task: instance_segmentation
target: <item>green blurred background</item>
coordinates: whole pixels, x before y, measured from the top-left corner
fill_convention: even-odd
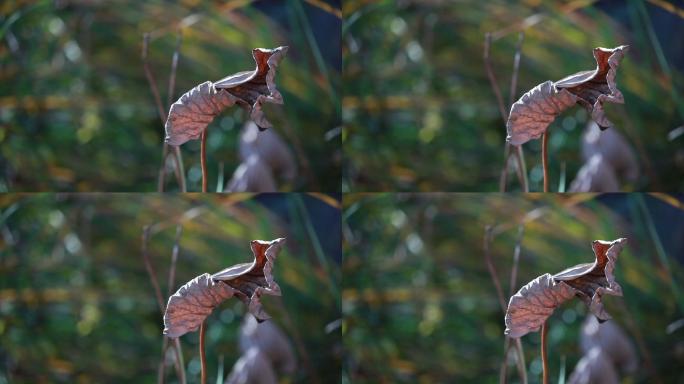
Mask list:
[[[37,1],[3,1],[0,7],[0,191],[156,191],[164,134],[153,97],[144,74],[141,57],[143,33],[150,32],[149,61],[166,109],[170,68],[179,28],[182,36],[174,99],[201,82],[215,81],[233,73],[253,69],[252,48],[290,45],[289,53],[278,68],[276,83],[285,100],[284,106],[266,105],[266,115],[297,157],[300,177],[287,190],[338,192],[341,173],[340,124],[341,20],[339,0],[231,1],[125,1],[109,2],[41,0]],[[238,133],[247,116],[240,108],[232,108],[221,114],[209,127],[208,149],[209,185],[215,187],[221,163],[226,181],[239,164],[237,147]],[[189,191],[200,191],[199,141],[194,141],[181,146]],[[166,190],[178,190],[173,174],[168,174]]]
[[[163,321],[141,254],[143,225],[152,225],[147,249],[166,301],[168,277],[177,224],[183,225],[173,291],[192,278],[205,272],[214,273],[228,266],[253,260],[249,240],[287,237],[287,243],[275,263],[274,275],[282,290],[282,297],[265,296],[262,301],[266,310],[286,333],[297,355],[298,368],[294,375],[280,378],[283,383],[329,383],[339,381],[341,366],[340,305],[340,204],[337,196],[292,194],[286,196],[271,194],[253,196],[244,194],[202,196],[190,194],[182,196],[152,194],[88,195],[4,195],[0,199],[0,383],[120,383],[126,380],[137,383],[155,383],[161,355]],[[209,382],[216,382],[221,363],[226,375],[240,355],[237,344],[238,328],[246,309],[240,301],[231,299],[219,306],[209,317],[206,340]],[[189,383],[199,383],[198,331],[180,337]],[[178,382],[172,366],[167,366],[167,382]]]
[[[555,81],[576,72],[596,68],[591,49],[598,46],[611,48],[623,44],[632,46],[618,70],[617,83],[625,98],[625,105],[606,105],[607,114],[620,133],[626,137],[638,159],[641,175],[637,181],[622,185],[622,191],[684,191],[684,185],[684,24],[684,1],[609,0],[548,1],[544,0],[385,1],[347,0],[343,5],[343,142],[345,153],[343,168],[343,191],[498,191],[499,174],[502,168],[506,130],[484,67],[483,53],[485,32],[495,33],[490,55],[507,112],[510,106],[509,96],[514,53],[520,29],[525,33],[515,100],[534,86],[547,80]],[[578,144],[588,116],[582,107],[574,107],[561,115],[552,125],[549,145],[551,190],[557,192],[561,177],[565,178],[566,189],[582,164]],[[541,140],[534,140],[524,145],[531,191],[542,190]],[[508,190],[520,190],[520,185],[511,173]]]
[[[637,373],[623,378],[624,383],[681,383],[684,378],[681,368],[684,364],[684,298],[681,285],[684,275],[684,197],[633,194],[520,195],[512,194],[378,194],[345,196],[343,216],[343,341],[346,352],[343,368],[343,383],[451,383],[462,382],[497,383],[503,358],[504,318],[483,254],[485,226],[492,226],[494,237],[489,250],[508,303],[515,243],[521,223],[524,227],[517,280],[513,285],[514,292],[539,275],[558,272],[573,265],[594,261],[590,242],[596,239],[611,240],[626,236],[630,242],[620,255],[616,269],[617,280],[623,287],[624,297],[607,296],[604,302],[615,323],[621,326],[636,347],[640,362]],[[580,357],[579,328],[589,310],[580,300],[571,300],[560,306],[548,320],[550,325],[548,342],[551,382],[556,382],[563,367],[568,377]],[[541,382],[540,335],[537,331],[522,337],[530,383]],[[519,382],[512,360],[508,366],[509,382]]]

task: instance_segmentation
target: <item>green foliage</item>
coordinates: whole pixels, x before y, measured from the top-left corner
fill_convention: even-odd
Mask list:
[[[517,278],[512,292],[543,273],[556,273],[570,266],[594,261],[590,241],[598,239],[612,240],[624,236],[630,244],[621,254],[616,267],[617,279],[624,289],[624,297],[607,297],[604,302],[608,311],[638,347],[641,369],[626,382],[680,382],[684,377],[679,367],[684,363],[680,354],[682,327],[668,335],[667,326],[682,318],[684,311],[677,296],[684,274],[682,267],[684,218],[681,200],[668,201],[640,195],[574,195],[570,197],[533,195],[469,194],[445,195],[388,194],[367,196],[351,195],[344,198],[345,262],[343,268],[343,341],[348,353],[344,362],[343,374],[348,383],[458,382],[498,383],[503,355],[505,319],[483,255],[484,228],[491,224],[495,235],[490,250],[507,301],[510,296],[510,278],[519,223],[525,223]],[[579,328],[589,309],[579,300],[572,300],[557,309],[549,320],[549,349],[551,377],[556,377],[564,363],[568,376],[580,358]],[[540,382],[541,374],[538,332],[522,338],[530,383]],[[512,359],[508,366],[509,382],[519,382]],[[654,216],[653,233],[643,217],[647,214]],[[670,263],[664,263],[658,255],[661,249]]]
[[[592,48],[599,46],[611,48],[623,44],[632,45],[618,72],[617,82],[625,97],[625,105],[606,105],[607,115],[636,151],[643,176],[633,185],[625,185],[626,190],[684,190],[684,166],[681,160],[682,136],[667,138],[684,120],[684,104],[681,94],[684,84],[681,68],[667,63],[661,44],[675,57],[683,43],[681,35],[661,29],[661,43],[652,35],[654,10],[662,13],[682,23],[680,19],[640,0],[626,3],[530,1],[461,1],[455,2],[379,1],[371,3],[352,0],[344,2],[343,50],[344,54],[343,107],[345,161],[343,167],[343,191],[497,191],[499,176],[502,167],[506,130],[484,67],[483,54],[485,32],[508,31],[496,35],[489,54],[508,111],[513,58],[518,37],[516,26],[527,22],[515,99],[536,85],[548,80],[555,81],[579,71],[593,69]],[[549,146],[553,191],[564,174],[568,186],[582,164],[578,144],[588,116],[580,106],[563,113],[552,125]],[[534,140],[524,146],[531,190],[542,190],[541,142]],[[509,189],[520,189],[519,182],[511,181]]]
[[[143,33],[152,32],[149,61],[166,108],[169,73],[179,27],[183,35],[174,99],[201,82],[220,79],[229,74],[253,69],[252,48],[290,45],[289,53],[278,70],[276,81],[285,101],[285,106],[267,106],[266,113],[275,128],[295,153],[301,169],[300,178],[286,190],[339,191],[341,155],[340,137],[334,133],[341,123],[337,90],[340,82],[339,53],[339,19],[315,7],[292,0],[290,6],[277,3],[263,5],[232,1],[225,4],[191,1],[172,3],[157,1],[93,2],[79,3],[42,1],[30,6],[21,2],[2,2],[0,14],[4,44],[0,48],[0,191],[155,191],[164,134],[155,103],[143,71],[141,52]],[[214,186],[222,163],[226,181],[239,163],[237,148],[238,133],[247,116],[240,108],[231,108],[209,126],[208,157],[210,185]],[[182,145],[189,191],[200,190],[199,142]],[[306,38],[307,31],[330,39],[333,43]],[[170,174],[167,190],[177,188]]]
[[[249,240],[287,237],[287,244],[276,261],[274,273],[283,293],[282,298],[267,296],[262,300],[266,310],[292,341],[300,366],[289,382],[333,382],[339,379],[341,364],[340,328],[325,329],[340,318],[339,294],[334,293],[340,278],[340,225],[317,225],[314,231],[307,231],[305,221],[339,223],[339,208],[334,198],[292,194],[287,196],[277,195],[186,196],[133,194],[129,195],[65,195],[5,196],[0,199],[2,237],[0,249],[0,362],[0,382],[26,383],[45,382],[122,382],[130,378],[137,382],[156,382],[162,342],[163,321],[141,255],[142,226],[152,225],[149,252],[165,301],[168,296],[168,277],[177,222],[183,226],[173,291],[190,279],[205,272],[213,273],[233,264],[252,261]],[[207,358],[209,377],[213,381],[221,363],[227,374],[239,356],[237,341],[239,323],[246,310],[240,301],[231,299],[216,309],[207,322]],[[181,337],[189,383],[199,382],[198,331]],[[167,382],[176,382],[173,366],[167,366]]]

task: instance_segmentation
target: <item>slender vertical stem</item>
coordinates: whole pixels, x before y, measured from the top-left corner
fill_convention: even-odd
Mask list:
[[[516,45],[516,51],[514,57],[514,61],[513,72],[511,80],[511,85],[509,97],[510,105],[514,103],[517,90],[517,82],[520,64],[521,53],[522,43],[524,39],[524,32],[521,31],[519,34],[518,41]]]
[[[501,92],[497,83],[496,77],[492,68],[490,58],[491,33],[485,33],[484,53],[483,57],[486,71],[490,84],[496,96],[499,112],[505,125],[507,121],[508,117]],[[518,178],[523,190],[527,193],[526,169],[522,155],[522,148],[517,146],[514,153],[516,160],[518,163]],[[501,173],[508,172],[509,158],[512,152],[511,153],[510,143],[506,142],[505,145],[505,149],[504,164]],[[502,175],[500,178],[500,191],[505,192],[506,177]],[[514,73],[515,81],[517,84],[517,74]],[[522,43],[521,38],[518,42]]]
[[[201,384],[206,384],[206,366],[205,343],[206,321],[202,321],[200,328],[200,342],[199,347],[200,351],[201,369]]]
[[[178,372],[180,381],[181,384],[186,384],[185,368],[183,355],[182,350],[179,339],[173,339],[175,349],[176,357],[177,364],[176,364]]]
[[[148,84],[153,95],[158,114],[163,126],[166,122],[167,116],[162,104],[160,95],[157,84],[149,65],[148,58],[148,54],[150,37],[150,33],[145,33],[143,37],[143,44],[142,55],[143,67]],[[180,190],[185,192],[185,177],[183,169],[182,158],[179,147],[175,147],[173,153],[176,165],[176,177]],[[165,181],[165,170],[167,158],[169,154],[169,145],[164,142],[163,147],[161,165],[159,171],[157,192],[163,192]],[[175,77],[176,67],[172,65],[171,77],[175,85]],[[179,49],[180,43],[179,39],[176,51]]]
[[[490,254],[490,246],[492,239],[492,227],[488,225],[485,229],[485,233],[483,245],[483,249],[486,263],[491,279],[496,289],[498,299],[501,310],[505,313],[507,306],[503,294],[503,290]]]
[[[549,132],[548,128],[543,135],[542,144],[542,154],[543,176],[543,192],[549,192],[549,186],[548,163],[548,140]]]
[[[201,160],[202,182],[202,192],[207,192],[208,181],[206,157],[206,142],[208,134],[206,127],[201,135]]]
[[[544,384],[548,384],[549,370],[548,366],[547,351],[546,343],[548,328],[546,320],[542,325],[541,336],[541,354],[543,370],[542,383]]]
[[[179,30],[178,33],[176,46],[172,57],[171,72],[170,70],[168,90],[167,107],[170,108],[175,90],[176,76],[178,65],[181,42],[182,42],[182,30]],[[180,189],[183,193],[187,191],[184,167],[181,152],[179,146],[172,146],[176,167],[176,176],[179,182]]]

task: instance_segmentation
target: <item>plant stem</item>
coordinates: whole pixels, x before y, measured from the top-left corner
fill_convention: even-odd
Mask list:
[[[544,384],[548,384],[548,375],[549,377],[548,367],[547,350],[546,345],[547,333],[548,331],[547,322],[545,321],[542,326],[541,335],[541,354],[543,370],[542,383]]]
[[[206,151],[206,142],[208,134],[206,127],[201,135],[201,160],[202,182],[202,192],[207,193],[208,178],[207,174]]]
[[[205,343],[206,321],[202,321],[200,328],[200,342],[199,347],[200,351],[201,369],[201,384],[206,384],[206,362],[205,347]]]
[[[549,192],[549,186],[548,163],[548,140],[549,132],[548,130],[543,134],[542,145],[542,154],[543,176],[543,192]]]

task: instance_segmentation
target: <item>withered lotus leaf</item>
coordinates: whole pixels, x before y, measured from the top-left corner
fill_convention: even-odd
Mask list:
[[[251,242],[251,248],[255,258],[252,263],[239,264],[225,269],[213,275],[212,279],[220,281],[236,290],[236,296],[247,305],[250,313],[259,321],[263,321],[271,317],[263,310],[260,298],[263,294],[278,296],[282,294],[279,286],[274,280],[272,273],[273,264],[285,241],[284,237],[270,241],[255,240]]]
[[[235,265],[213,275],[206,273],[196,277],[184,285],[169,298],[164,316],[164,335],[173,338],[177,338],[188,332],[196,331],[208,315],[219,305],[227,299],[236,296],[247,305],[249,311],[260,321],[270,318],[262,308],[260,298],[261,294],[280,295],[280,288],[273,278],[272,273],[273,263],[286,239],[280,238],[272,241],[255,240],[251,242],[251,248],[255,258],[253,262]]]
[[[602,296],[606,294],[622,296],[622,289],[615,279],[614,274],[615,262],[627,239],[623,238],[612,241],[595,240],[592,245],[596,260],[592,263],[581,264],[565,270],[555,275],[545,274],[535,279],[523,287],[514,295],[510,299],[505,318],[506,329],[505,334],[515,338],[521,337],[532,331],[538,331],[540,327],[559,305],[574,296],[581,298],[600,322],[610,318],[602,303]]]
[[[594,121],[604,130],[612,125],[605,115],[603,107],[603,102],[624,103],[624,99],[615,82],[616,70],[628,47],[624,45],[611,49],[598,47],[592,51],[597,64],[597,69],[579,72],[564,78],[556,82],[547,81],[538,85],[526,93],[512,105],[507,124],[508,135],[507,139],[511,144],[520,145],[532,139],[539,138],[545,131],[558,114],[576,103],[586,108]]]
[[[165,327],[163,333],[169,337],[174,338],[179,337],[188,332],[196,331],[204,320],[213,310],[217,306],[225,300],[233,297],[235,290],[224,284],[214,281],[208,273],[206,273],[194,278],[184,285],[175,293],[169,298],[164,318]]]
[[[166,133],[165,142],[171,145],[178,146],[192,139],[198,139],[211,121],[226,108],[236,104],[243,106],[250,111],[250,119],[254,121],[261,130],[272,127],[271,123],[265,118],[262,108],[264,102],[283,104],[282,96],[276,87],[274,80],[277,66],[288,50],[288,46],[282,46],[274,49],[255,48],[252,53],[257,66],[255,70],[236,73],[215,82],[206,81],[187,92],[171,105],[165,127]]]

